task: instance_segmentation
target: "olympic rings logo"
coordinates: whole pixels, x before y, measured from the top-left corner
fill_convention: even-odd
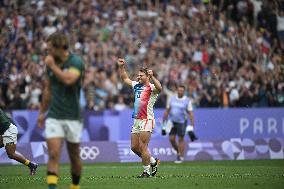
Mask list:
[[[96,158],[100,153],[100,151],[98,147],[94,146],[91,147],[87,146],[83,146],[85,147],[80,147],[80,156],[82,160],[86,160],[88,159],[92,160],[96,159]]]

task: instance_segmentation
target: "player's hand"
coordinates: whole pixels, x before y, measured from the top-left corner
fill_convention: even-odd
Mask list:
[[[164,118],[163,119],[162,125],[163,125],[161,134],[163,135],[161,136],[165,136],[167,134],[166,130],[167,120],[168,119]]]
[[[44,127],[44,123],[45,117],[44,113],[40,113],[38,117],[37,124],[39,128],[43,128]]]
[[[152,70],[148,70],[148,74],[149,78],[152,78],[153,76],[153,71]]]
[[[195,142],[193,141],[198,140],[198,138],[193,131],[189,131],[188,134],[189,137],[192,142]]]
[[[117,63],[119,67],[121,67],[125,65],[126,63],[125,59],[118,59]]]
[[[166,133],[166,130],[167,129],[163,128],[161,133],[163,137],[164,136],[168,133]]]
[[[50,68],[55,65],[55,61],[53,57],[54,56],[49,55],[47,56],[46,56],[44,61],[46,65]]]

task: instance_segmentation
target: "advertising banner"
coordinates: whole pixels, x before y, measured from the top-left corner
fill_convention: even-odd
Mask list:
[[[284,138],[256,139],[256,140],[245,138],[246,139],[237,138],[233,138],[228,140],[206,141],[200,141],[191,143],[187,142],[185,150],[185,161],[194,160],[235,160],[258,159],[284,159]],[[83,163],[110,162],[139,162],[142,160],[130,150],[130,140],[126,141],[108,142],[96,142],[82,143],[80,150],[80,156]],[[48,159],[46,142],[33,142],[31,143],[22,143],[17,145],[17,152],[23,155],[27,158],[41,164],[46,164]],[[158,158],[163,161],[172,161],[176,160],[176,153],[167,140],[154,140],[150,142],[149,149],[151,155]],[[8,158],[4,149],[0,148],[0,164],[18,164],[17,162]],[[69,159],[65,144],[62,149],[61,162],[64,163],[69,163]]]
[[[284,138],[284,108],[259,108],[255,109],[249,108],[251,109],[197,109],[194,111],[195,121],[195,132],[200,140],[221,140],[235,138],[249,138],[253,139],[266,138]],[[111,141],[128,140],[130,139],[131,127],[133,123],[132,114],[132,110],[128,109],[120,112],[110,111],[99,112],[89,111],[82,112],[84,126],[82,142],[102,141]],[[23,143],[44,141],[44,133],[43,129],[38,129],[36,123],[38,112],[34,111],[13,111],[12,113],[13,119],[17,126],[19,131],[18,139],[18,143]],[[161,136],[162,120],[164,109],[157,109],[155,112],[155,127],[152,136],[152,140],[164,139],[168,137]]]

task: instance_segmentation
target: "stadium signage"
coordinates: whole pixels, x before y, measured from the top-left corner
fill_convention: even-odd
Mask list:
[[[257,118],[250,120],[247,118],[240,118],[240,133],[241,135],[248,131],[250,129],[252,130],[253,134],[262,134],[266,132],[268,134],[276,134],[280,132],[282,132],[283,135],[284,133],[284,118],[282,118],[282,123],[282,127],[281,127],[277,125],[281,125],[275,118],[271,117],[265,119],[258,117]]]
[[[253,139],[266,138],[284,138],[284,108],[270,108],[222,109],[221,108],[215,109],[202,109],[194,109],[195,121],[195,131],[200,140],[210,140],[214,141],[219,140],[225,140],[233,138],[249,138]],[[131,125],[133,124],[132,111],[128,109],[120,112],[106,111],[98,113],[93,111],[89,112],[87,111],[83,112],[84,130],[82,138],[82,142],[91,142],[108,140],[113,142],[120,141],[125,141],[129,140],[129,134],[131,131]],[[38,112],[34,111],[12,111],[12,115],[13,119],[17,125],[19,133],[18,138],[18,143],[38,142],[45,141],[44,132],[36,127]],[[160,119],[163,117],[164,109],[155,109],[156,124],[152,136],[152,140],[168,140],[166,136],[161,135],[162,124]],[[121,148],[128,147],[128,144],[122,144]],[[101,147],[95,144],[101,151]]]
[[[85,147],[80,147],[80,156],[82,160],[95,160],[96,158],[100,153],[100,151],[98,147],[94,146],[83,146]]]
[[[284,139],[282,138],[253,139],[243,138],[234,138],[227,140],[220,140],[216,141],[202,140],[194,142],[188,142],[185,149],[185,160],[231,160],[254,159],[284,159]],[[141,162],[141,159],[129,153],[125,153],[123,152],[126,147],[121,147],[129,144],[128,148],[130,151],[130,140],[126,141],[108,142],[103,141],[99,142],[93,142],[83,143],[81,146],[81,157],[83,163],[106,162]],[[37,143],[25,143],[19,144],[17,151],[25,156],[31,157],[31,160],[41,164],[46,164],[48,159],[46,152],[46,142],[39,142]],[[176,154],[172,149],[170,142],[167,140],[152,140],[149,146],[149,150],[153,156],[157,157],[163,161],[174,161],[176,158]],[[8,158],[3,147],[0,151],[0,164],[17,164],[17,162]],[[68,163],[70,162],[66,147],[66,145],[63,145],[61,159],[61,163]]]

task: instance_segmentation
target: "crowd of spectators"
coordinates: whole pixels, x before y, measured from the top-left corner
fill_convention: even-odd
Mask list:
[[[135,79],[135,74],[141,66],[147,66],[154,70],[158,79],[162,82],[164,89],[157,102],[155,107],[165,107],[167,95],[171,94],[177,84],[183,83],[195,107],[284,107],[284,1],[270,0],[181,0],[177,1],[171,0],[64,0],[2,0],[0,6],[0,108],[7,109],[38,109],[42,92],[42,85],[45,71],[44,60],[46,44],[45,40],[52,33],[56,31],[63,31],[69,36],[72,51],[81,55],[85,63],[86,71],[80,103],[83,108],[99,111],[106,109],[122,110],[127,107],[131,107],[133,99],[131,89],[121,83],[117,72],[116,59],[121,57],[126,59],[128,72],[132,74],[130,78]]]

